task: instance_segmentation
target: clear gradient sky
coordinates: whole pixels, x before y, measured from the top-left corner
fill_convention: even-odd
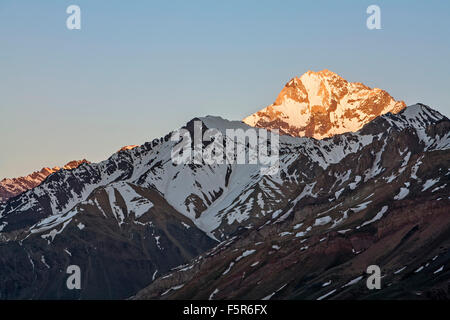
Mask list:
[[[310,70],[330,69],[346,79],[385,89],[395,98],[410,104],[422,101],[449,117],[450,113],[450,1],[349,1],[242,1],[173,1],[51,0],[44,1],[0,0],[0,178],[24,175],[45,166],[62,165],[70,160],[85,158],[92,161],[101,161],[124,145],[143,143],[179,127],[194,117],[210,114],[232,119],[240,119],[272,103],[283,86],[291,78]],[[367,30],[366,25],[366,8],[372,4],[380,5],[382,30]],[[72,4],[81,6],[81,30],[67,30],[66,25],[66,8]]]

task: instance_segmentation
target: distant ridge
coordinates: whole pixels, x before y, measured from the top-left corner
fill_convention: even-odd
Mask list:
[[[69,170],[74,169],[84,163],[91,163],[84,159],[80,160],[71,161],[66,164],[62,167],[55,167],[51,168],[47,167],[41,169],[41,170],[33,172],[33,173],[23,177],[13,178],[6,178],[0,181],[0,203],[9,199],[35,187],[41,184],[49,175],[62,169]]]

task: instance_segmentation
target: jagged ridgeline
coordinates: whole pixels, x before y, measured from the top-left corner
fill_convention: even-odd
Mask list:
[[[352,93],[351,98],[339,99],[335,113],[342,108],[352,109],[361,121],[360,128],[344,125],[319,133],[323,139],[285,135],[279,137],[279,169],[276,174],[266,175],[259,164],[174,164],[171,158],[176,142],[172,137],[173,133],[145,144],[122,149],[103,162],[80,164],[74,168],[54,171],[36,186],[0,203],[0,299],[78,298],[202,298],[206,299],[247,298],[251,299],[272,298],[405,298],[444,296],[448,294],[449,200],[450,121],[438,112],[422,104],[406,107],[392,100],[376,115],[362,119],[361,112],[368,113],[355,105],[358,94]],[[205,129],[214,128],[222,132],[229,128],[250,129],[246,123],[208,116],[191,120],[201,122]],[[379,265],[384,274],[382,290],[368,291],[363,280],[365,269],[372,264]],[[68,290],[66,269],[71,265],[78,265],[82,273],[81,290]],[[308,105],[319,105],[312,93],[301,77],[303,85],[308,93]],[[324,98],[322,113],[332,114]],[[326,87],[316,93],[328,96]],[[302,128],[296,135],[316,136],[303,133]],[[353,103],[354,110],[346,104]]]

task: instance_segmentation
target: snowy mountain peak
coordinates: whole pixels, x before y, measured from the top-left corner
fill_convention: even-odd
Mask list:
[[[372,89],[361,83],[347,81],[335,73],[326,69],[318,72],[310,71],[306,72],[300,77],[295,77],[289,81],[281,91],[273,104],[251,115],[243,120],[247,125],[268,129],[279,129],[281,133],[296,136],[307,136],[320,139],[347,132],[353,132],[361,129],[364,125],[380,115],[390,112],[397,113],[406,107],[404,101],[397,101],[384,90],[377,88]]]

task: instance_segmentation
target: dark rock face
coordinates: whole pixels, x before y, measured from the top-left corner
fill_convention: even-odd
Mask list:
[[[110,191],[116,192],[117,206],[112,208],[108,199],[108,195],[104,188],[99,188],[84,202],[76,206],[69,214],[78,211],[76,218],[69,220],[67,226],[63,223],[55,227],[54,231],[37,233],[35,229],[17,235],[15,239],[0,244],[0,298],[5,299],[123,299],[130,296],[157,277],[174,267],[190,261],[194,257],[213,246],[215,242],[200,230],[188,219],[176,211],[155,191],[128,185],[143,197],[137,201],[151,201],[152,205],[143,215],[137,218],[116,188]],[[66,272],[68,265],[78,265],[81,271],[81,290],[69,290],[65,284],[69,276]],[[47,225],[41,225],[39,229],[45,229]]]

